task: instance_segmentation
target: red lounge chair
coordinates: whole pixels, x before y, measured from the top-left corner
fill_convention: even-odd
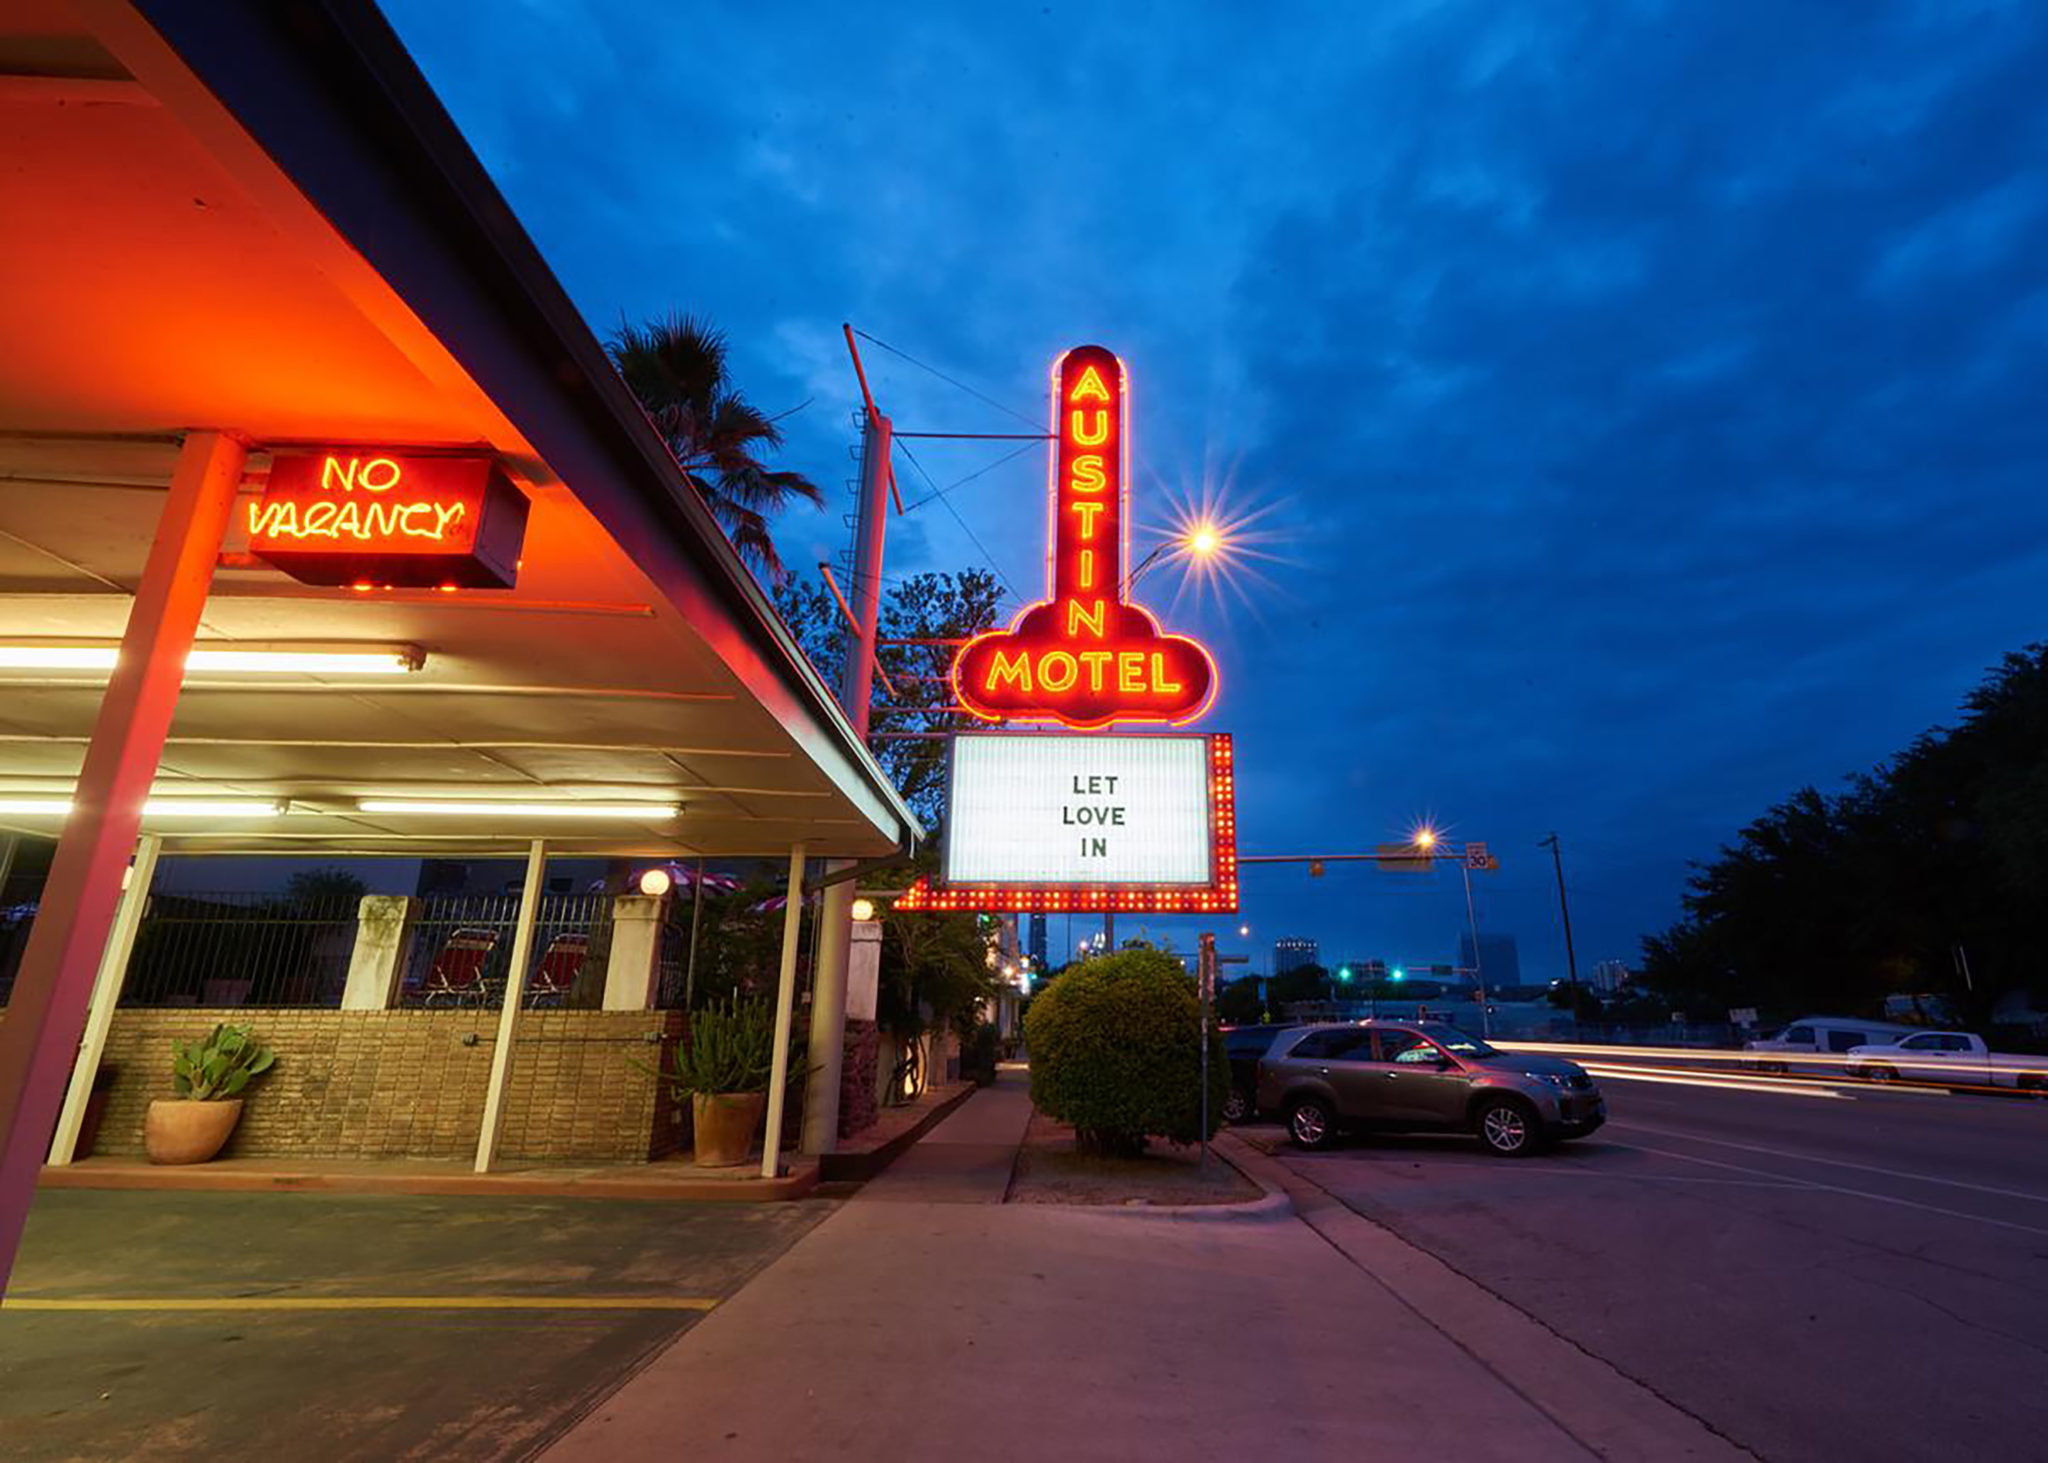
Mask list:
[[[527,1003],[536,1006],[545,1001],[562,1002],[578,977],[588,955],[590,937],[585,933],[560,933],[553,937],[528,988]]]
[[[500,934],[490,929],[460,928],[451,933],[436,957],[422,985],[422,1004],[431,1006],[440,1000],[456,1005],[485,1003],[490,993],[483,976]]]

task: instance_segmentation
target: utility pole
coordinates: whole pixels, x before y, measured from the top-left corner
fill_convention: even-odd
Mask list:
[[[1471,881],[1471,862],[1461,853],[1460,864],[1468,913],[1468,922],[1472,943],[1472,967],[1481,1007],[1483,1038],[1490,1039],[1490,1007],[1485,980],[1476,919],[1476,910]]]
[[[1576,1039],[1579,1022],[1579,990],[1565,881],[1562,869],[1561,850],[1558,836],[1554,831],[1545,839],[1539,841],[1539,847],[1548,847],[1553,854],[1564,935],[1567,951],[1573,1030]]]
[[[840,703],[857,737],[865,742],[869,727],[878,622],[884,536],[891,484],[891,423],[873,404],[849,326],[846,339],[860,383],[865,407],[862,464],[849,595],[854,621],[849,625],[839,693]],[[810,1030],[801,1151],[822,1155],[836,1149],[844,1040],[848,956],[851,940],[854,879],[842,879],[822,889]]]

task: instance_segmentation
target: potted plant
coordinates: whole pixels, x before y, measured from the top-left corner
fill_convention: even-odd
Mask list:
[[[149,1161],[159,1164],[188,1164],[208,1161],[219,1152],[240,1118],[246,1086],[274,1066],[275,1052],[252,1036],[249,1029],[220,1023],[204,1041],[173,1045],[173,1078],[179,1098],[152,1100],[146,1114],[145,1141]]]
[[[688,1038],[675,1049],[673,1070],[663,1071],[635,1061],[634,1066],[668,1083],[675,1096],[691,1098],[694,1136],[694,1160],[700,1167],[737,1167],[746,1162],[762,1118],[772,1077],[775,1014],[767,1000],[744,1000],[736,991],[728,1002],[710,1004],[691,1013]]]

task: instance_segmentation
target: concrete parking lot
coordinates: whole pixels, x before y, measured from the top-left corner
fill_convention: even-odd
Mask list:
[[[1614,1120],[1595,1137],[1531,1160],[1499,1161],[1460,1138],[1376,1138],[1313,1156],[1290,1151],[1278,1129],[1252,1129],[1301,1175],[1761,1456],[1773,1459],[2037,1460],[2048,1425],[2048,1207],[2048,1104],[1824,1083],[1805,1093],[1772,1094],[1604,1079]]]
[[[473,1459],[523,1456],[548,1442],[826,1216],[832,1201],[756,1205],[259,1194],[199,1194],[57,1191],[39,1197],[0,1325],[0,1450],[9,1459],[164,1459],[265,1450],[308,1459]]]

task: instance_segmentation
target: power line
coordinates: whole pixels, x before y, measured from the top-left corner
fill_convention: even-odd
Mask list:
[[[897,443],[910,463],[933,491],[925,501],[936,499],[951,515],[977,548],[1010,595],[1021,603],[1022,599],[987,548],[950,502],[938,489],[937,485],[906,444]]]
[[[856,328],[854,333],[880,348],[929,373],[971,396],[1042,431],[1042,423],[952,377],[863,331]]]
[[[1035,448],[1034,442],[1010,452],[993,462],[952,482],[945,487],[910,504],[903,512],[907,514],[1002,466]]]

